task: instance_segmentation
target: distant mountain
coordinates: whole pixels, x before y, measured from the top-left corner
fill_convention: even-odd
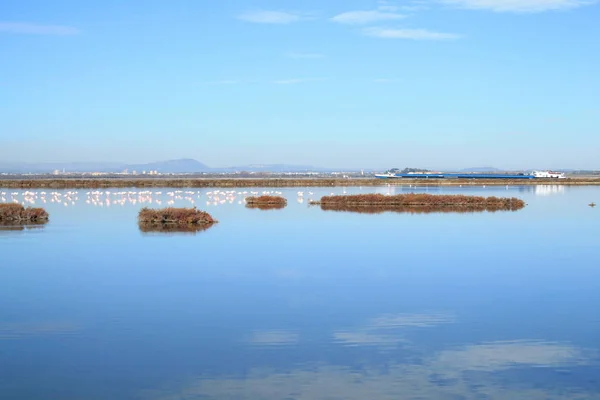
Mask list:
[[[198,161],[191,159],[180,159],[142,164],[110,163],[111,162],[82,162],[60,163],[0,163],[0,172],[11,173],[51,173],[57,170],[61,172],[73,173],[106,172],[104,173],[119,172],[126,170],[130,172],[135,171],[140,173],[144,171],[157,171],[161,173],[188,173],[209,171],[211,168]]]
[[[277,173],[290,172],[328,172],[334,170],[304,165],[272,164],[257,164],[219,168],[212,168],[203,163],[193,159],[178,159],[164,161],[138,164],[95,162],[47,163],[0,163],[0,173],[35,173],[40,174],[51,173],[55,171],[70,173],[87,173],[94,172],[113,173],[122,172],[126,170],[130,173],[135,172],[139,174],[143,172],[156,171],[160,173],[187,173],[210,172],[273,172]]]
[[[473,173],[482,172],[501,172],[502,170],[497,168],[491,167],[472,167],[470,168],[466,168],[461,170],[461,172],[475,172]]]
[[[120,163],[94,162],[72,162],[68,163],[0,163],[0,173],[51,173],[56,170],[60,171],[69,172],[117,172],[122,170],[124,164]]]
[[[273,164],[252,164],[250,165],[238,166],[223,168],[216,168],[213,170],[218,170],[226,172],[237,172],[241,171],[252,172],[307,172],[329,171],[328,169],[318,168],[313,166],[303,165]]]
[[[179,159],[175,160],[172,160],[142,164],[131,164],[124,167],[130,172],[135,171],[139,173],[143,171],[157,171],[160,173],[183,173],[206,172],[211,170],[211,168],[204,164],[194,159]]]

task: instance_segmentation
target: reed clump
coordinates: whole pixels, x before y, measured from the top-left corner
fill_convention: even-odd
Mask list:
[[[517,198],[507,198],[458,195],[434,195],[422,193],[412,193],[388,196],[381,194],[347,195],[339,196],[323,196],[320,201],[311,202],[311,204],[318,204],[325,210],[353,211],[370,209],[374,212],[392,211],[407,212],[444,212],[497,211],[515,211],[525,207],[525,202]]]
[[[138,219],[140,227],[144,226],[148,229],[153,226],[190,227],[209,227],[217,222],[209,213],[192,208],[171,208],[157,209],[144,208],[139,212]]]
[[[255,208],[263,210],[277,209],[281,209],[286,207],[287,203],[286,199],[280,196],[274,196],[265,195],[257,197],[250,197],[246,198],[246,207],[251,208]]]
[[[49,218],[48,212],[42,208],[35,208],[29,207],[25,208],[22,204],[0,204],[0,223],[17,224],[37,224],[46,223]]]

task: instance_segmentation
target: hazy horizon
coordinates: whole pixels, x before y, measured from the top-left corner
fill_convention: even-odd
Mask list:
[[[34,165],[73,164],[103,164],[115,166],[143,166],[147,164],[162,163],[173,161],[191,160],[202,163],[207,167],[215,170],[240,167],[259,166],[275,166],[279,165],[303,167],[313,167],[319,170],[363,170],[385,171],[394,168],[414,168],[445,171],[457,171],[471,169],[482,169],[489,168],[504,171],[559,170],[599,170],[597,169],[583,169],[573,168],[569,166],[551,166],[529,165],[522,167],[507,168],[501,165],[456,165],[452,166],[426,165],[405,165],[400,163],[384,166],[358,165],[344,165],[340,166],[324,165],[319,165],[304,163],[254,163],[244,164],[240,163],[228,165],[212,165],[205,163],[201,160],[190,158],[177,158],[179,159],[159,160],[155,160],[144,162],[129,162],[119,161],[109,162],[100,160],[55,162],[56,161],[38,162],[4,161],[0,161],[0,174],[2,171],[2,167],[8,165],[17,165],[22,164],[36,166]]]
[[[545,168],[598,169],[600,114],[597,39],[600,35],[600,7],[597,1],[569,0],[483,0],[379,1],[356,0],[322,2],[311,0],[282,3],[274,0],[207,3],[171,2],[82,2],[67,0],[52,4],[40,0],[8,1],[0,18],[0,41],[3,61],[0,65],[0,161],[29,163],[86,161],[140,163],[189,157],[214,167],[254,164],[300,164],[331,168],[383,168],[412,166],[441,169],[489,166],[506,169]]]

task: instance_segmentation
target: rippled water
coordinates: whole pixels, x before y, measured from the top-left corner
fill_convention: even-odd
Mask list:
[[[55,192],[1,190],[5,200],[41,204],[50,212],[50,223],[41,228],[0,228],[0,398],[13,400],[180,399],[250,400],[421,399],[600,399],[600,254],[598,250],[600,209],[587,206],[593,201],[600,204],[600,188],[547,186],[496,188],[350,188],[347,193],[396,193],[420,191],[521,197],[529,206],[518,212],[458,214],[359,214],[325,211],[307,205],[307,199],[345,191],[341,188],[278,189],[290,202],[286,209],[266,211],[245,209],[242,190],[187,190],[169,195],[172,189],[138,190]],[[141,232],[135,220],[142,206],[157,206],[156,199],[165,205],[197,205],[221,221],[210,229],[196,233],[158,234]]]

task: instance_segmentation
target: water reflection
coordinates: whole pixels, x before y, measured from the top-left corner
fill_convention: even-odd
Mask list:
[[[250,209],[269,210],[280,210],[285,208],[287,204],[246,204],[246,208]]]
[[[556,343],[537,340],[518,340],[514,341],[502,341],[465,346],[461,348],[443,351],[437,355],[432,366],[437,369],[477,370],[488,371],[497,371],[521,366],[552,367],[586,365],[591,361],[583,350],[565,343]]]
[[[597,222],[586,205],[600,196],[597,188],[568,188],[564,196],[536,197],[535,187],[449,188],[421,189],[445,194],[512,195],[521,190],[529,206],[520,213],[463,215],[416,218],[391,214],[383,218],[321,212],[306,205],[309,199],[331,194],[386,192],[388,188],[347,188],[281,189],[289,201],[287,210],[270,214],[245,210],[244,193],[210,189],[194,194],[152,190],[152,203],[173,201],[179,205],[210,201],[211,213],[225,222],[206,232],[145,232],[135,226],[141,193],[114,194],[91,195],[62,191],[61,201],[70,197],[76,204],[46,204],[54,218],[39,235],[8,231],[0,239],[0,338],[0,398],[5,399],[242,400],[430,399],[443,400],[600,399],[597,309],[600,291],[597,246]],[[394,187],[390,192],[416,192],[422,188]],[[199,239],[163,237],[171,234],[200,235]]]
[[[142,398],[150,400],[172,400],[184,398],[188,400],[262,399],[267,400],[294,399],[298,400],[431,399],[435,400],[458,399],[547,399],[562,400],[599,398],[593,388],[570,386],[554,387],[552,378],[568,369],[585,368],[597,371],[599,358],[597,352],[577,347],[569,343],[538,340],[497,341],[462,345],[451,345],[437,350],[427,348],[418,335],[408,339],[402,332],[426,329],[430,330],[458,322],[453,315],[444,313],[426,314],[386,314],[372,318],[363,326],[353,330],[337,330],[332,333],[333,345],[349,347],[356,354],[363,354],[357,365],[330,363],[325,355],[318,355],[311,361],[283,369],[255,367],[238,376],[206,374],[188,381],[175,389],[152,390],[144,392]],[[305,338],[298,332],[279,330],[254,332],[249,341],[250,346],[301,346]],[[373,346],[387,351],[375,357],[357,351],[361,348],[367,350]],[[542,375],[541,383],[531,379],[532,375]]]
[[[480,206],[470,206],[466,207],[450,206],[341,206],[321,204],[320,208],[325,211],[346,212],[368,214],[379,214],[388,212],[414,214],[454,213],[465,214],[488,212],[492,213],[502,211],[508,211],[515,212],[519,210],[515,209],[510,210],[498,207]]]
[[[453,323],[455,319],[451,314],[389,314],[376,317],[368,321],[365,325],[352,329],[346,329],[337,331],[333,333],[334,341],[340,344],[351,346],[373,346],[388,347],[402,342],[407,343],[409,342],[405,335],[406,329],[415,328],[432,328],[440,325]]]
[[[43,230],[47,221],[42,224],[38,223],[32,224],[34,223],[8,222],[4,222],[0,223],[0,235],[13,233],[16,232],[33,231]]]
[[[536,185],[534,186],[535,190],[535,195],[538,196],[549,196],[553,195],[564,194],[565,192],[565,188],[567,188],[563,185]]]
[[[243,376],[201,376],[188,382],[174,391],[164,390],[147,391],[141,397],[145,399],[162,400],[184,399],[189,400],[261,399],[268,400],[294,399],[299,400],[360,400],[369,399],[386,400],[409,399],[464,399],[468,400],[489,399],[551,399],[555,400],[598,399],[597,395],[583,387],[554,388],[552,382],[552,376],[557,374],[557,368],[584,366],[596,361],[585,350],[563,343],[522,340],[520,341],[483,343],[445,350],[430,355],[410,357],[406,362],[391,362],[383,364],[368,364],[353,368],[337,365],[326,365],[318,362],[289,370],[252,369]],[[531,373],[544,375],[547,379],[547,385],[528,385],[528,378]],[[513,370],[516,374],[505,374],[509,370]]]
[[[205,231],[209,229],[216,224],[212,223],[213,224],[191,224],[185,225],[170,223],[147,223],[140,222],[138,225],[140,231],[145,234],[171,234],[175,235],[180,234],[186,234],[195,235],[196,233]]]

